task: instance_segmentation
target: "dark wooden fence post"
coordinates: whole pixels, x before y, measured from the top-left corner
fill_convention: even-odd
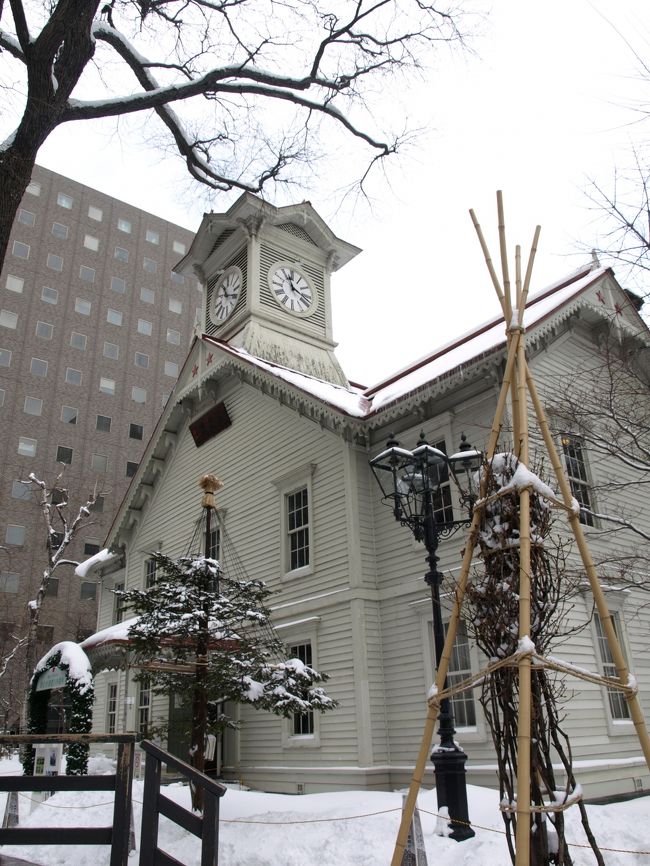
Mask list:
[[[113,822],[113,842],[111,850],[110,866],[128,866],[131,812],[132,802],[132,789],[134,758],[134,741],[118,743]]]

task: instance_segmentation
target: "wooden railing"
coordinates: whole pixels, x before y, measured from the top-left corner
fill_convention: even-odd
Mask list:
[[[146,739],[139,744],[146,754],[145,775],[139,866],[182,866],[178,860],[158,848],[158,828],[160,814],[201,839],[201,853],[200,866],[218,866],[218,839],[219,801],[227,789],[184,762],[166,752]],[[160,788],[162,763],[202,790],[203,815],[196,814],[179,805],[161,793]]]
[[[118,744],[117,766],[115,775],[51,776],[0,776],[0,791],[10,792],[33,791],[114,791],[113,824],[108,827],[74,827],[68,828],[46,827],[18,827],[0,828],[0,844],[41,844],[45,845],[62,844],[105,844],[111,846],[110,866],[127,866],[128,862],[135,735],[69,734],[47,735],[46,734],[0,736],[0,745],[31,745],[43,743],[53,743]]]

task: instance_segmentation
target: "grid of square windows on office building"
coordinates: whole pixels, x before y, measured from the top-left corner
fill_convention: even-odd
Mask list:
[[[188,351],[201,294],[199,284],[171,273],[193,240],[193,232],[38,166],[21,204],[0,276],[0,455],[0,514],[7,515],[0,529],[0,540],[12,546],[11,575],[3,582],[14,597],[30,590],[26,575],[41,571],[43,546],[30,542],[42,532],[42,514],[34,505],[38,492],[21,484],[31,474],[49,479],[62,466],[75,499],[90,492],[97,482],[102,495],[93,509],[93,536],[103,538],[137,468],[148,441]],[[63,593],[51,602],[61,605],[60,618],[54,620],[54,641],[76,638],[63,629],[66,602]],[[82,531],[73,543],[69,558],[84,559],[89,542]],[[91,608],[89,626],[94,624],[93,588],[85,586],[83,616]],[[76,631],[80,614],[76,609],[68,612]]]

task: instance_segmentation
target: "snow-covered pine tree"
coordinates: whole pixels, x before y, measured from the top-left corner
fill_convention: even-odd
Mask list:
[[[325,712],[337,706],[321,686],[329,677],[295,659],[286,658],[286,650],[271,626],[266,600],[271,592],[262,581],[230,577],[222,572],[217,561],[200,555],[189,555],[174,559],[157,551],[150,556],[156,563],[156,579],[150,588],[116,591],[135,618],[129,629],[130,645],[140,669],[135,680],[147,680],[154,694],[177,694],[196,704],[203,699],[209,706],[207,732],[216,733],[237,725],[233,717],[222,711],[217,714],[217,707],[243,703],[284,716],[310,711]]]

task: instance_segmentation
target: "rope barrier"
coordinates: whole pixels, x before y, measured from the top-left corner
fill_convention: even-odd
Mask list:
[[[394,808],[347,816],[324,818],[301,819],[286,821],[269,821],[242,819],[219,819],[219,824],[243,824],[269,826],[286,826],[319,823],[337,822],[362,819],[402,811],[401,807]],[[650,856],[650,850],[636,850],[599,846],[598,847],[601,852],[630,854],[642,856]],[[502,835],[507,835],[505,830],[478,824],[474,822],[466,822],[454,819],[454,824],[469,826],[476,830],[481,830]],[[58,809],[87,809],[88,805],[80,806],[60,806],[34,800],[30,797],[19,792],[19,796],[43,806]],[[419,806],[420,812],[435,818],[449,821],[449,815],[432,812]],[[591,850],[591,845],[580,843],[565,843],[571,847]],[[113,801],[94,805],[94,807],[103,806],[113,806]],[[133,798],[133,802],[141,806],[143,802]]]

